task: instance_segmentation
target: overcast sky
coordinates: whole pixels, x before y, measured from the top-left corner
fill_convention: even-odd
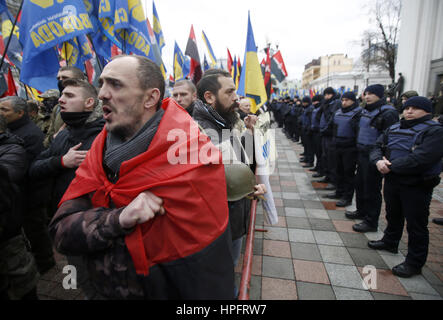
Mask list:
[[[248,10],[250,10],[252,27],[257,45],[261,51],[269,40],[273,45],[278,44],[283,56],[290,79],[301,79],[304,65],[323,55],[338,53],[343,53],[353,58],[358,58],[361,51],[361,38],[364,31],[370,28],[368,13],[368,0],[222,0],[184,0],[157,0],[155,4],[160,20],[166,44],[163,50],[163,58],[169,73],[172,69],[174,44],[176,40],[184,54],[189,35],[191,24],[193,24],[202,61],[206,49],[201,36],[203,30],[208,38],[217,58],[227,58],[227,47],[233,56],[239,55],[243,64],[246,42]],[[152,25],[152,0],[144,0],[145,12]],[[259,52],[259,62],[264,56],[264,52]]]

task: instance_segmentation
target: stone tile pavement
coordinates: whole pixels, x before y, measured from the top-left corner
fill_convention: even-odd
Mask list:
[[[407,234],[405,230],[398,255],[369,249],[367,245],[368,240],[377,240],[381,238],[386,225],[384,203],[380,220],[380,225],[377,232],[362,234],[352,231],[352,225],[358,221],[348,220],[344,215],[345,209],[337,208],[334,202],[323,197],[332,192],[321,190],[327,185],[313,182],[312,173],[302,167],[298,159],[303,151],[302,146],[287,139],[280,129],[276,129],[276,137],[278,154],[277,167],[270,180],[279,217],[279,225],[271,226],[265,224],[262,207],[258,206],[256,229],[266,229],[266,232],[256,232],[254,242],[254,255],[250,288],[250,300],[404,300],[442,300],[443,294],[443,227],[431,223],[433,218],[443,216],[443,184],[435,189],[429,221],[430,245],[428,261],[421,275],[408,279],[404,279],[394,276],[391,271],[392,267],[404,261],[407,250]],[[369,275],[366,266],[376,267],[376,286],[372,289],[366,290],[363,285],[363,279]],[[241,264],[236,269],[238,281],[241,276]],[[355,205],[346,209],[355,210]]]
[[[336,207],[335,202],[327,201],[322,197],[330,192],[322,190],[324,184],[312,183],[311,173],[303,168],[299,162],[299,155],[303,150],[302,146],[288,140],[280,129],[276,129],[276,137],[278,153],[277,167],[270,180],[280,221],[276,226],[266,225],[261,205],[258,206],[256,228],[267,232],[255,232],[250,293],[250,300],[424,300],[441,300],[443,296],[443,227],[431,223],[432,218],[443,216],[443,184],[435,189],[431,207],[431,215],[429,220],[430,244],[428,261],[421,275],[408,279],[402,279],[393,275],[390,269],[397,264],[403,262],[407,251],[407,235],[405,231],[398,255],[372,250],[367,247],[368,240],[380,239],[386,224],[383,204],[379,231],[365,234],[353,232],[352,225],[356,222],[348,220],[344,215],[345,210]],[[65,258],[57,254],[57,267],[42,277],[38,286],[38,293],[41,299],[58,299],[71,300],[84,298],[80,290],[64,290],[61,285],[64,277],[63,268],[67,263]],[[368,274],[365,267],[370,265],[376,268],[376,287],[365,291],[363,280]],[[236,282],[241,280],[242,256],[236,270]]]

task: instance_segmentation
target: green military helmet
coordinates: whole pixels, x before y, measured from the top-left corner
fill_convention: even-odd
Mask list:
[[[254,174],[250,168],[246,165],[242,163],[236,164],[224,164],[227,187],[227,191],[228,201],[237,201],[254,192],[255,192],[256,179]]]
[[[58,99],[60,97],[60,93],[59,90],[55,89],[50,89],[46,91],[43,94],[39,95],[39,98],[45,99],[54,98]]]
[[[418,91],[411,90],[409,91],[407,91],[402,94],[401,97],[402,98],[404,97],[408,99],[416,96],[420,96],[419,95],[417,92]]]

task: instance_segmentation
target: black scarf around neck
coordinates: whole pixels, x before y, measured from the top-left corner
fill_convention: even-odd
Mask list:
[[[89,117],[92,113],[93,112],[60,112],[60,115],[64,123],[65,123],[69,126],[74,128],[83,126],[86,122]]]
[[[164,114],[164,110],[160,109],[130,140],[124,141],[120,138],[112,133],[108,133],[106,144],[106,149],[103,160],[105,167],[112,171],[114,175],[118,174],[122,163],[131,159],[145,152],[146,152],[156,133],[161,120]]]

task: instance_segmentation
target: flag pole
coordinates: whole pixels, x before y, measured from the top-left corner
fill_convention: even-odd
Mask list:
[[[69,66],[67,51],[67,46],[65,41],[63,45],[64,46],[65,56],[66,65]]]
[[[85,69],[85,73],[88,79],[88,83],[89,81],[89,77],[86,64],[86,61],[84,61],[83,64]]]
[[[5,57],[9,47],[12,36],[14,30],[19,16],[22,10],[24,0],[22,0],[21,4],[20,5],[19,10],[15,18],[8,41],[7,42],[4,52],[1,59],[0,66],[0,71],[2,67],[4,62]]]
[[[27,85],[22,82],[23,86],[24,84],[25,90],[26,99],[29,100],[28,92]]]

